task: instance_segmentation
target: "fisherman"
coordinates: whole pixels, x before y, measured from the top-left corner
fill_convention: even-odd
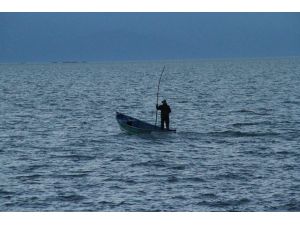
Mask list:
[[[162,103],[162,105],[156,105],[156,109],[159,110],[161,110],[161,128],[163,131],[164,127],[164,122],[166,125],[167,130],[169,130],[169,113],[171,113],[171,111],[170,107],[167,103],[166,100],[163,100]]]

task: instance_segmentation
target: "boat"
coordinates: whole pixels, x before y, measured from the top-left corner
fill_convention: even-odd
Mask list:
[[[143,121],[137,119],[126,115],[122,113],[118,112],[116,112],[116,119],[119,125],[121,130],[131,133],[139,134],[157,132],[165,133],[176,132],[176,129],[172,129],[166,130],[168,129],[162,129],[159,127]]]

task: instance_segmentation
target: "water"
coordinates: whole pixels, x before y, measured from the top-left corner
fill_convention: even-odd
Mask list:
[[[286,58],[281,59],[266,59],[191,61],[97,63],[1,64],[0,69],[0,211],[300,211],[300,58]],[[119,111],[154,124],[157,82],[163,65],[167,67],[161,83],[160,99],[166,98],[172,109],[171,127],[177,128],[177,134],[151,135],[129,135],[120,131],[115,119],[115,112]]]

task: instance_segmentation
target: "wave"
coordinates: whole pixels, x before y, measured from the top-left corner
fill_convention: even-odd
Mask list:
[[[232,112],[243,113],[255,115],[259,115],[264,116],[269,115],[271,114],[267,112],[271,110],[265,109],[261,110],[261,112],[254,111],[252,110],[242,109],[240,110],[234,111]]]
[[[16,177],[16,179],[20,179],[22,181],[30,181],[38,179],[42,177],[42,175],[40,174],[33,174],[31,175],[21,175]]]
[[[58,199],[62,201],[73,202],[75,201],[76,202],[84,200],[87,197],[85,197],[81,195],[73,194],[69,194],[71,195],[60,195],[59,194]]]
[[[128,177],[111,177],[104,179],[104,182],[114,182],[119,183],[119,182],[128,184],[129,185],[134,185],[138,183],[138,182],[133,179],[132,179]],[[117,185],[118,186],[114,185],[112,186],[111,187],[111,188],[120,189],[122,189],[122,187]]]
[[[241,205],[247,204],[251,202],[251,200],[247,198],[242,198],[240,199],[234,199],[226,200],[210,201],[206,201],[206,200],[198,202],[197,205],[201,205],[205,206],[221,208],[233,206],[231,207],[237,207]],[[228,211],[227,209],[226,211]]]
[[[4,198],[9,198],[17,193],[9,191],[1,190],[0,191],[0,196]]]
[[[87,161],[92,160],[96,158],[96,156],[80,155],[74,154],[70,154],[72,155],[51,155],[51,158],[60,158],[65,159],[63,158],[68,159],[72,159],[76,161]]]
[[[127,203],[126,202],[126,201],[115,202],[111,202],[103,200],[104,201],[100,201],[97,203],[103,207],[108,207],[112,209],[113,208],[121,206]]]
[[[295,212],[299,212],[300,210],[300,201],[296,199],[292,199],[287,203],[283,205],[277,206],[275,206],[271,207],[269,211],[284,211]]]
[[[144,166],[148,167],[146,166],[162,167],[167,167],[167,165],[165,161],[161,160],[149,160],[149,161],[134,163],[129,166],[133,166],[131,167],[140,166]]]
[[[286,104],[291,104],[300,105],[300,101],[295,101],[290,100],[282,102]]]
[[[213,132],[207,133],[212,136],[227,137],[255,137],[272,136],[276,136],[280,134],[273,132],[247,132],[235,131],[229,130],[227,131],[217,132]]]
[[[182,137],[183,138],[190,140],[198,140],[203,138],[212,137],[236,138],[245,137],[269,137],[278,136],[281,134],[274,132],[245,132],[233,130],[228,130],[224,131],[220,131],[203,133],[199,132],[178,132],[178,135]]]
[[[231,125],[234,127],[238,127],[249,126],[264,125],[272,125],[272,122],[268,121],[264,121],[260,122],[251,122],[239,123],[235,123]]]
[[[179,180],[176,176],[172,175],[173,176],[169,176],[167,179],[168,182],[170,183],[174,183],[179,181]]]
[[[43,168],[47,168],[50,166],[45,164],[46,165],[41,165],[35,164],[37,165],[29,165],[25,170],[24,168],[23,172],[27,172],[25,173],[30,172]]]
[[[175,165],[171,166],[171,169],[178,170],[185,170],[186,169],[186,165],[181,164],[183,165]]]
[[[206,194],[201,194],[201,196],[199,197],[204,198],[215,198],[218,196],[212,193],[204,193]]]
[[[185,200],[188,198],[182,195],[177,195],[173,197],[172,198],[172,199],[179,200]]]
[[[66,174],[57,174],[52,176],[52,178],[80,178],[85,177],[89,175],[89,171],[82,173]]]
[[[122,162],[127,160],[125,159],[120,156],[117,156],[113,158],[109,161],[114,162]]]
[[[183,181],[193,182],[197,183],[198,182],[204,182],[206,181],[202,178],[198,177],[187,177],[189,178],[184,178]]]
[[[239,174],[228,172],[230,173],[220,174],[216,175],[215,178],[217,180],[247,180],[247,176],[249,175],[243,174]]]

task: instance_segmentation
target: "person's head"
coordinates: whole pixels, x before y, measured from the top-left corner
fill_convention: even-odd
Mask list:
[[[167,104],[166,100],[164,99],[162,102],[162,104]]]

